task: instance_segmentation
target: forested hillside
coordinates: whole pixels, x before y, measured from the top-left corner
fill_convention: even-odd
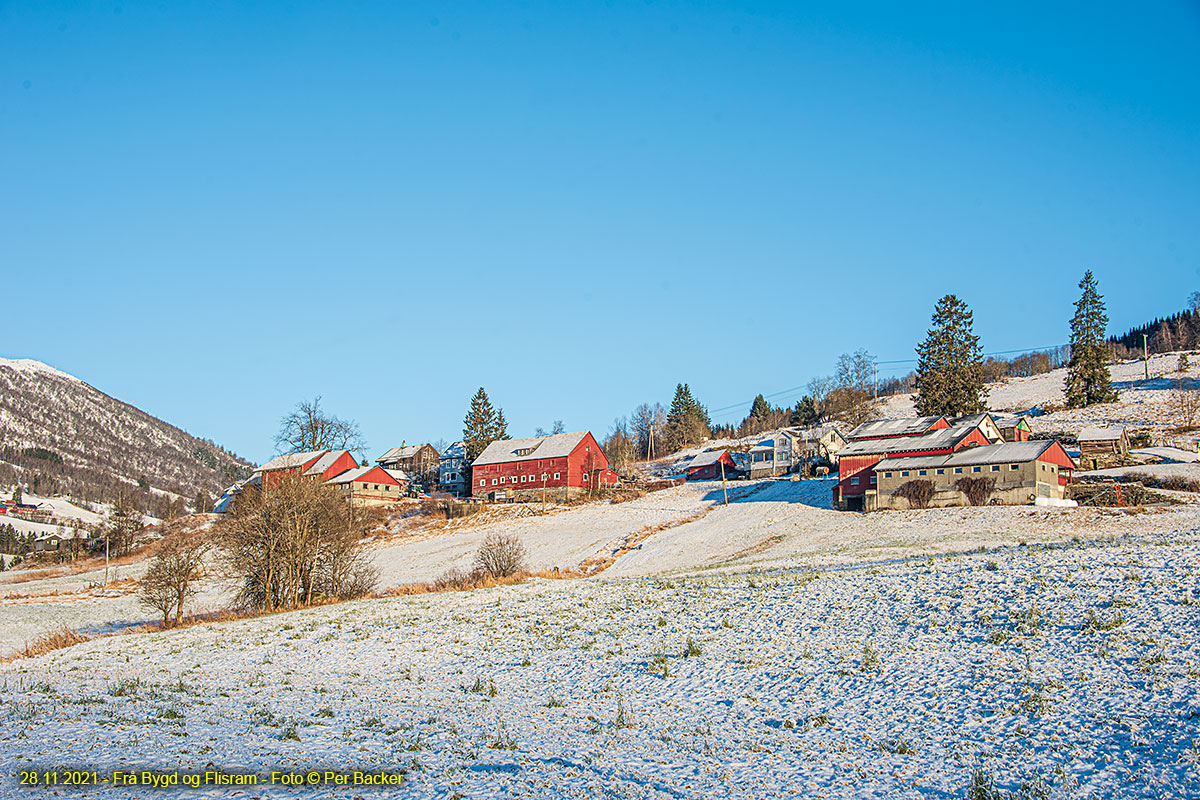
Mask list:
[[[70,494],[81,501],[94,502],[112,499],[118,487],[138,486],[147,496],[167,492],[184,497],[191,506],[200,492],[210,496],[247,472],[249,464],[212,442],[195,437],[132,406],[115,399],[76,378],[37,361],[0,359],[0,487],[20,483],[39,495]]]

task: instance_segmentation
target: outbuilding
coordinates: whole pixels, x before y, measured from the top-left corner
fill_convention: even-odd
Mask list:
[[[709,480],[732,477],[737,472],[737,467],[728,450],[705,451],[692,459],[686,466],[686,480]]]

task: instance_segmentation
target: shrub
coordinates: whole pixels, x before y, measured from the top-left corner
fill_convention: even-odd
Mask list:
[[[701,655],[701,647],[693,638],[689,636],[686,642],[685,648],[683,652],[683,657],[697,657]]]
[[[25,646],[20,655],[26,657],[33,657],[88,641],[90,637],[64,627],[56,631],[44,634]]]
[[[491,578],[506,578],[514,576],[525,570],[527,550],[516,535],[497,532],[488,534],[475,556],[475,570]]]
[[[973,507],[986,505],[992,494],[996,482],[994,477],[964,477],[956,480],[955,487],[964,494]]]
[[[899,486],[894,492],[895,496],[903,498],[907,501],[910,508],[921,509],[927,508],[935,492],[933,481],[918,479],[909,481]]]

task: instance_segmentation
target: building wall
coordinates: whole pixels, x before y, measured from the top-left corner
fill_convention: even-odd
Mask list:
[[[894,492],[902,485],[912,480],[929,480],[934,484],[935,494],[930,507],[970,505],[967,496],[954,487],[955,481],[965,477],[995,477],[997,482],[991,500],[1005,504],[1029,504],[1036,496],[1065,498],[1066,471],[1057,464],[1040,460],[1026,462],[958,467],[946,467],[882,471],[877,473],[877,493],[876,504],[878,508],[906,509],[910,507],[906,499],[894,496]]]
[[[314,480],[318,480],[322,482],[329,480],[351,469],[358,468],[358,464],[351,454],[347,451],[340,456],[319,476],[311,476]]]
[[[567,487],[589,489],[588,471],[607,469],[609,465],[606,457],[593,436],[589,432],[568,456],[549,459],[532,459],[485,465],[476,465],[471,468],[470,495],[481,496],[502,489],[537,491]]]

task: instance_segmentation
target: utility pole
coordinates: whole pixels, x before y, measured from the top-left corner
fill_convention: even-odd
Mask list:
[[[1148,338],[1146,333],[1143,333],[1144,355],[1145,381],[1149,383],[1148,360]]]
[[[107,587],[109,571],[109,541],[110,533],[106,527],[105,538],[105,564],[104,583],[104,587]]]
[[[874,376],[874,396],[873,398],[876,402],[878,399],[878,364],[877,362],[873,364]]]

